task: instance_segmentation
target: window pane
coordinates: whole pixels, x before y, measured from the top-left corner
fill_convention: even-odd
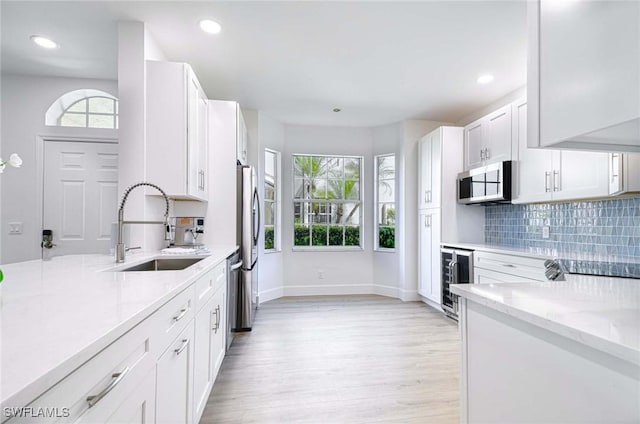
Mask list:
[[[378,246],[381,248],[386,248],[391,249],[395,248],[395,228],[388,226],[380,226],[378,232]]]
[[[310,192],[313,199],[327,199],[327,180],[317,178],[312,180],[308,180],[311,188]]]
[[[268,181],[266,177],[265,180],[265,200],[275,200],[275,190],[273,181]]]
[[[329,199],[344,199],[344,180],[340,179],[340,180],[331,179],[333,180],[328,180],[328,186],[327,195]]]
[[[378,157],[378,178],[381,179],[390,178],[394,178],[395,174],[395,156],[386,156],[382,157]]]
[[[343,158],[339,157],[331,157],[327,159],[327,178],[336,178],[343,179]]]
[[[114,119],[114,115],[89,115],[89,128],[115,128]]]
[[[356,226],[345,227],[345,246],[360,246],[360,227]]]
[[[310,246],[310,230],[309,226],[303,225],[295,225],[294,230],[294,246]]]
[[[379,180],[378,185],[378,202],[391,202],[395,201],[395,194],[394,196],[395,188],[395,180]]]
[[[346,199],[353,200],[360,200],[360,185],[358,181],[352,180],[347,180],[344,184],[344,194]]]
[[[275,249],[275,229],[273,226],[267,227],[269,226],[265,226],[265,250],[270,250]]]
[[[328,237],[330,246],[340,246],[344,245],[344,226],[339,226],[333,225],[329,227],[329,233]]]
[[[344,167],[345,179],[360,179],[360,158],[346,158]]]
[[[109,98],[101,97],[93,97],[89,99],[89,113],[103,113],[114,114],[114,100]]]
[[[276,160],[276,156],[275,152],[265,151],[265,174],[269,175],[270,176],[274,176],[275,174]]]
[[[67,127],[86,127],[86,114],[66,113],[62,115],[60,121],[60,125]]]
[[[66,112],[79,112],[86,113],[86,100],[81,100],[73,104],[68,108],[67,108]]]
[[[327,225],[312,225],[312,246],[327,246],[328,229]]]
[[[389,225],[391,226],[395,225],[395,203],[380,203],[378,206],[378,224],[383,225]]]
[[[360,216],[359,212],[360,204],[350,203],[344,203],[343,208],[341,212],[341,217],[340,222],[346,225],[360,225]]]
[[[264,214],[265,220],[265,225],[274,225],[275,217],[275,206],[274,202],[270,201],[265,201],[265,210]]]

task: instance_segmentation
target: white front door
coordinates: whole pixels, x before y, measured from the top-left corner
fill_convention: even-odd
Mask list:
[[[52,231],[54,247],[50,253],[54,256],[90,253],[109,253],[112,223],[117,221],[118,145],[114,143],[52,141],[46,141],[44,150],[43,217],[43,229]]]

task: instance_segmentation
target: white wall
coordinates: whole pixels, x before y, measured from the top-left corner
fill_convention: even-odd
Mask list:
[[[45,114],[50,105],[60,96],[70,91],[85,88],[94,88],[118,96],[117,82],[104,80],[42,77],[3,74],[1,84],[2,97],[1,114],[2,126],[0,151],[3,158],[16,151],[25,161],[20,169],[6,169],[0,178],[2,189],[0,205],[1,210],[0,243],[2,245],[0,263],[9,263],[41,258],[41,209],[38,189],[41,164],[37,163],[37,136],[50,135],[81,137],[117,137],[116,131],[90,129],[45,127]],[[8,235],[8,222],[23,222],[23,235]]]
[[[283,262],[283,251],[265,253],[264,248],[264,231],[261,231],[259,242],[259,273],[258,271],[259,284],[260,302],[264,302],[270,300],[283,296],[284,275]],[[265,147],[280,152],[284,157],[284,126],[279,122],[262,113],[258,114],[258,146],[257,153],[259,161],[258,174],[258,186],[260,198],[264,200],[264,171],[265,167],[264,156]],[[285,178],[288,174],[283,165],[280,176],[282,183],[283,171]],[[256,146],[253,142],[251,146]],[[284,219],[282,223],[284,226]]]

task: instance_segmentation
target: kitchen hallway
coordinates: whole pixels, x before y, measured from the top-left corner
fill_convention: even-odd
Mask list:
[[[457,325],[438,311],[420,302],[405,302],[387,297],[366,295],[361,296],[287,297],[261,304],[252,332],[238,334],[225,358],[200,423],[420,423],[459,423],[459,376],[460,346]]]

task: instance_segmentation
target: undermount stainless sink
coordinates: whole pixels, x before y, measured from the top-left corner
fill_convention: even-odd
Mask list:
[[[123,269],[119,270],[120,272],[135,271],[162,271],[183,270],[206,258],[158,258],[160,259],[155,259]]]

